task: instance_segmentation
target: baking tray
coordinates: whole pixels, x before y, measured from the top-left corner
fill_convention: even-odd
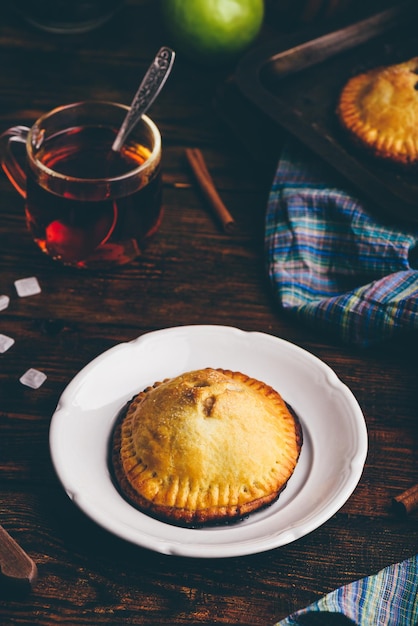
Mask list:
[[[318,29],[313,37],[306,38],[306,32],[276,38],[261,45],[245,56],[236,68],[234,79],[241,93],[276,124],[290,133],[319,155],[352,184],[357,192],[373,202],[379,210],[403,220],[418,223],[418,172],[404,173],[372,158],[351,145],[339,125],[335,112],[338,96],[345,82],[352,76],[376,66],[401,62],[418,55],[418,2],[404,2],[341,28],[324,33]]]

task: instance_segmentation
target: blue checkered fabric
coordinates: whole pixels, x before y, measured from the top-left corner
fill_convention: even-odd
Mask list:
[[[395,224],[377,211],[372,211],[337,182],[335,175],[326,164],[299,145],[290,144],[283,150],[268,200],[265,229],[265,244],[267,267],[275,295],[282,308],[305,324],[334,334],[344,342],[364,346],[369,346],[418,329],[418,227]]]
[[[330,593],[308,607],[295,613],[275,625],[278,626],[297,626],[299,617],[304,614],[315,611],[328,611],[332,613],[341,613],[352,620],[358,626],[416,626],[418,622],[418,557],[414,556],[400,563],[388,566],[376,574],[367,577],[344,586]]]

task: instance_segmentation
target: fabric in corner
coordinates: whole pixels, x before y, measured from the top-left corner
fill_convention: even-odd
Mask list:
[[[369,346],[418,329],[418,227],[395,224],[376,211],[372,212],[340,184],[336,184],[336,176],[328,166],[297,143],[285,147],[278,165],[268,200],[265,227],[265,249],[267,268],[275,295],[282,309],[307,325],[333,334],[345,343],[363,346]]]

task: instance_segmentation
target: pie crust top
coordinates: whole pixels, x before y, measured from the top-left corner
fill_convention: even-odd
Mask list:
[[[294,471],[302,446],[302,433],[298,419],[277,391],[262,382],[240,373],[227,370],[207,368],[186,373],[147,388],[136,396],[118,418],[111,441],[111,466],[116,483],[124,497],[142,511],[160,519],[184,526],[195,526],[232,521],[275,501]]]
[[[342,125],[357,143],[367,149],[375,156],[403,166],[415,165],[418,160],[418,56],[403,63],[376,68],[353,77],[346,83],[341,92],[337,108],[337,114]]]

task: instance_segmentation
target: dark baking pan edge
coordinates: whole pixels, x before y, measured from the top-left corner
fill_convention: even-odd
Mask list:
[[[313,124],[304,123],[303,117],[297,115],[275,94],[268,88],[262,75],[269,71],[274,72],[276,80],[315,65],[335,55],[351,49],[393,29],[406,19],[413,5],[416,14],[417,2],[408,1],[374,15],[361,21],[330,32],[318,29],[314,35],[307,39],[300,33],[267,42],[247,54],[237,66],[234,77],[237,86],[241,93],[260,110],[281,127],[296,137],[304,144],[320,156],[349,181],[367,198],[389,214],[408,221],[418,223],[418,188],[397,189],[386,181],[385,176],[370,170],[355,154],[351,154],[328,135],[319,133]]]

